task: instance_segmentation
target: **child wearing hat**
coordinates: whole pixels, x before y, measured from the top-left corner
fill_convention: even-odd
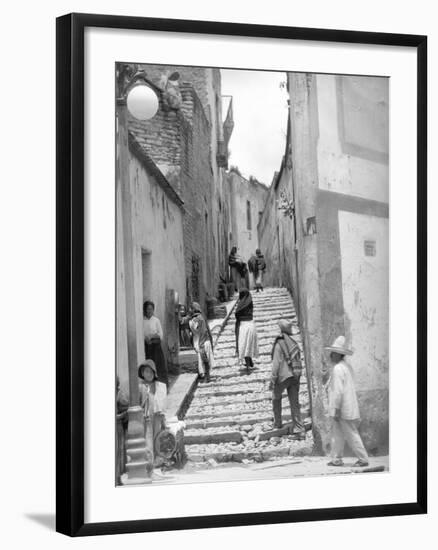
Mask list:
[[[328,466],[344,466],[343,455],[345,442],[346,440],[357,459],[355,466],[364,467],[369,463],[368,455],[358,431],[358,427],[360,420],[359,408],[351,366],[344,359],[346,355],[352,355],[353,351],[346,347],[344,336],[338,336],[332,345],[325,348],[330,354],[330,358],[333,368],[328,383],[329,414],[332,420],[331,437],[331,459]]]

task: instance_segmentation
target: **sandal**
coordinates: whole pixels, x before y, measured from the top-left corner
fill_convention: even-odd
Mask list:
[[[369,463],[364,461],[360,459],[356,461],[354,465],[356,467],[365,467],[369,466]]]
[[[264,431],[271,431],[278,430],[283,428],[283,424],[279,426],[272,424],[268,425]]]
[[[335,459],[330,461],[326,464],[329,466],[334,466],[338,467],[340,466],[344,466],[344,464],[343,460],[339,459]]]

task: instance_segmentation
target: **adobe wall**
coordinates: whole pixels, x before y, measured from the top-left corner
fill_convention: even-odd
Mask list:
[[[173,187],[178,190],[184,202],[183,232],[184,236],[184,260],[178,269],[185,269],[186,283],[186,293],[189,299],[194,299],[203,303],[207,292],[214,293],[217,282],[215,277],[216,265],[215,241],[213,228],[212,203],[214,184],[210,152],[210,141],[211,129],[201,102],[192,86],[186,83],[181,88],[183,103],[180,110],[165,110],[161,101],[159,112],[149,121],[138,121],[131,117],[129,121],[130,130],[141,145],[154,161]]]
[[[160,320],[164,331],[163,348],[168,360],[170,359],[169,347],[174,343],[172,328],[166,321],[166,292],[172,289],[178,293],[181,300],[185,300],[185,275],[183,270],[174,269],[176,265],[183,265],[184,259],[183,228],[183,210],[170,196],[152,173],[131,150],[129,167],[132,198],[132,214],[134,249],[133,259],[134,267],[134,286],[136,310],[137,346],[138,364],[144,359],[143,316],[142,306],[145,299],[151,299],[155,304],[155,314]],[[117,223],[117,258],[116,262],[117,290],[117,370],[122,385],[128,384],[124,274],[122,224]],[[121,198],[117,196],[117,218],[121,220]]]
[[[387,128],[385,113],[388,107],[383,79],[371,79],[358,82],[357,77],[339,77],[332,75],[289,74],[289,85],[291,108],[291,134],[294,189],[296,193],[299,299],[300,317],[306,337],[306,353],[311,370],[313,385],[314,423],[320,443],[320,450],[329,450],[329,426],[325,391],[322,385],[321,371],[329,366],[327,354],[323,348],[343,333],[355,353],[351,358],[363,420],[360,428],[366,446],[371,453],[386,453],[388,448],[388,280],[389,272],[388,257],[389,235]]]
[[[317,212],[318,226],[318,260],[320,276],[321,314],[324,341],[329,342],[342,331],[355,353],[350,359],[355,375],[362,417],[361,430],[367,448],[373,452],[387,452],[389,436],[389,180],[388,100],[389,84],[386,78],[345,77],[332,75],[316,75],[319,120],[318,162],[319,184]]]
[[[231,246],[237,246],[239,255],[247,262],[259,247],[258,230],[257,228],[260,217],[264,210],[269,191],[265,185],[255,181],[250,181],[233,171],[228,173],[228,183],[230,190],[231,240]],[[248,201],[250,206],[250,221],[248,218],[248,212],[247,208]]]
[[[215,295],[220,273],[225,274],[228,253],[229,215],[227,210],[226,191],[223,182],[223,169],[218,166],[216,158],[218,137],[222,134],[221,85],[219,70],[193,67],[142,65],[151,81],[159,87],[163,75],[178,71],[182,100],[181,109],[169,111],[160,100],[160,109],[153,119],[143,123],[130,118],[130,128],[136,135],[137,140],[143,145],[171,184],[180,192],[185,204],[184,228],[185,266],[188,299],[196,299],[204,306],[206,294]]]

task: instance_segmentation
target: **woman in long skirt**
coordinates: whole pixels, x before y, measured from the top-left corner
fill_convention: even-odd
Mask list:
[[[239,294],[239,300],[236,309],[235,318],[236,316],[236,326],[235,330],[236,336],[236,352],[240,361],[245,363],[248,374],[254,366],[252,358],[257,358],[259,354],[258,347],[257,333],[255,324],[253,320],[253,303],[251,293],[246,289],[242,289]]]
[[[248,270],[245,261],[237,253],[237,248],[235,245],[231,250],[229,257],[229,261],[231,282],[234,284],[234,290],[240,292],[241,287],[245,287],[245,284],[249,285],[247,282]]]
[[[145,355],[146,359],[151,359],[155,364],[157,372],[157,380],[167,385],[168,383],[168,375],[166,363],[162,348],[163,333],[160,321],[154,314],[155,307],[154,303],[148,300],[144,302],[143,309],[143,314],[144,318],[143,323],[145,350]]]

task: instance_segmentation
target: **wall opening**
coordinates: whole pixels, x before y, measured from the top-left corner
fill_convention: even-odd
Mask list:
[[[191,276],[192,290],[192,300],[199,302],[200,296],[200,273],[199,258],[195,254],[192,258],[192,272]]]
[[[252,229],[251,210],[251,205],[250,201],[247,201],[247,229],[250,230]]]
[[[210,237],[208,223],[208,214],[209,213],[205,212],[205,225],[204,229],[205,247],[205,253],[203,269],[204,271],[204,282],[206,287],[208,287],[208,266],[210,258]]]
[[[142,249],[142,271],[143,293],[143,301],[151,299],[152,283],[152,255],[149,251]]]
[[[365,240],[364,243],[364,248],[365,256],[372,256],[370,257],[376,256],[376,241],[372,240]]]

